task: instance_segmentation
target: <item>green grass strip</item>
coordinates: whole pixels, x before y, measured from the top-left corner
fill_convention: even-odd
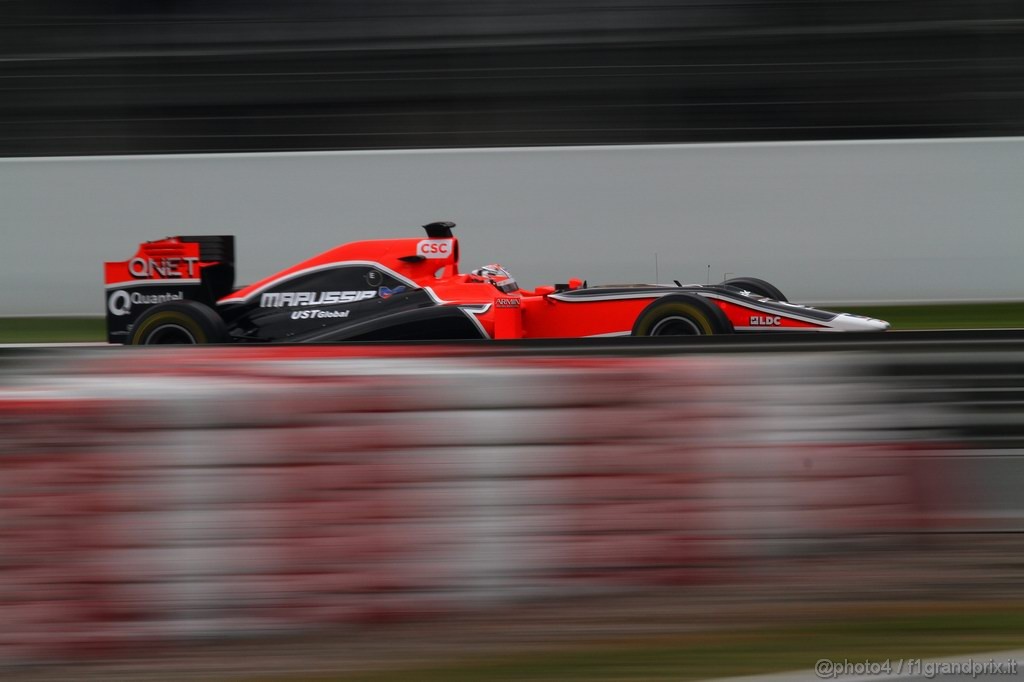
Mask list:
[[[105,320],[101,317],[0,317],[0,343],[45,343],[106,341]]]
[[[885,320],[891,323],[893,329],[902,330],[957,329],[1024,328],[1024,301],[999,303],[949,303],[937,304],[850,306],[823,306],[827,309],[852,313]]]

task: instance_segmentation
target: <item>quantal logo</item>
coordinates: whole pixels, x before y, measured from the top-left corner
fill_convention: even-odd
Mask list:
[[[149,305],[185,299],[182,291],[175,293],[144,294],[136,292],[130,293],[123,290],[119,290],[112,293],[108,299],[108,309],[110,313],[116,316],[128,315],[131,311],[133,305]]]

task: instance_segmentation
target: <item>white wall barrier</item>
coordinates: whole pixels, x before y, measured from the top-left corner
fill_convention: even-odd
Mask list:
[[[721,281],[732,274],[762,277],[780,287],[791,300],[800,302],[983,299],[1021,299],[1019,255],[1024,249],[1019,178],[1024,177],[1024,137],[963,139],[416,150],[260,154],[233,154],[0,159],[0,205],[4,210],[0,272],[0,315],[102,314],[102,262],[129,258],[141,241],[179,234],[235,234],[239,284],[257,281],[342,242],[420,235],[419,225],[434,220],[455,220],[465,270],[500,261],[528,288],[578,277],[592,283]]]

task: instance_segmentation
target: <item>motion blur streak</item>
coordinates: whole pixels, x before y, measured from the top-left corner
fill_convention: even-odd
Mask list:
[[[1013,135],[1024,134],[1024,6],[1004,0],[791,0],[691,2],[611,0],[526,2],[507,0],[372,0],[112,2],[108,0],[8,0],[0,4],[0,156],[394,148]]]
[[[674,356],[516,355],[394,347],[381,349],[307,348],[184,349],[43,354],[0,364],[0,611],[0,662],[7,664],[135,655],[154,646],[226,638],[277,638],[350,624],[457,619],[485,609],[501,642],[502,615],[540,600],[573,598],[561,616],[620,591],[682,590],[703,585],[729,585],[730,602],[751,589],[814,603],[817,575],[832,561],[844,575],[828,591],[885,597],[955,588],[960,595],[985,592],[987,580],[969,577],[974,555],[955,551],[962,538],[944,531],[1021,530],[1021,443],[1021,352],[862,353]]]

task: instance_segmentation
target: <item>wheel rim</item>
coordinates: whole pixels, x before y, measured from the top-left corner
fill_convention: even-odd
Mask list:
[[[149,335],[145,341],[145,345],[193,345],[197,344],[195,337],[186,329],[180,325],[166,324],[160,326]]]
[[[650,333],[650,336],[669,336],[692,335],[701,335],[702,331],[694,321],[686,317],[676,316],[670,316],[660,320],[655,324]]]

